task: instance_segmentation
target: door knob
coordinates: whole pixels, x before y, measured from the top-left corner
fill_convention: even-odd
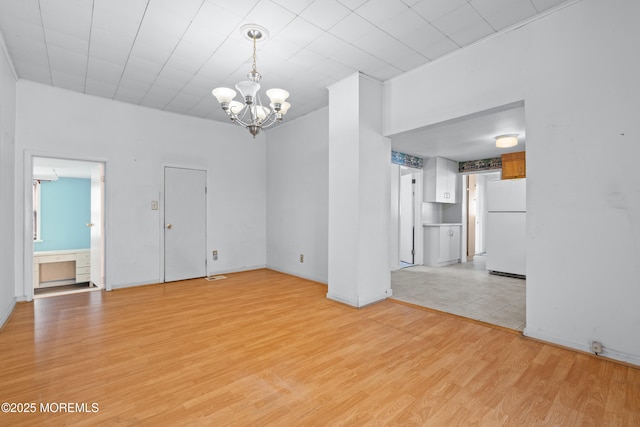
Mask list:
[[[88,227],[92,227],[95,225],[92,223],[87,223],[86,226]]]
[[[168,229],[171,229],[172,227],[172,223],[171,225],[170,223],[166,225],[167,230]]]

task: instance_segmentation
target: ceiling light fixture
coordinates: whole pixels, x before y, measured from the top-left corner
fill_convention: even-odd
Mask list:
[[[267,128],[277,122],[281,122],[291,105],[286,100],[290,94],[285,90],[276,88],[267,90],[266,94],[270,99],[270,108],[263,106],[259,94],[261,76],[256,67],[256,42],[268,34],[265,29],[253,24],[241,27],[242,33],[253,42],[253,57],[252,70],[246,75],[249,80],[241,81],[235,86],[243,98],[244,102],[235,101],[236,91],[230,88],[222,87],[215,88],[211,93],[216,97],[222,108],[229,116],[232,121],[248,129],[254,138],[261,129]]]
[[[518,144],[518,134],[508,134],[504,135],[496,136],[495,139],[496,147],[499,148],[507,148],[512,147]]]

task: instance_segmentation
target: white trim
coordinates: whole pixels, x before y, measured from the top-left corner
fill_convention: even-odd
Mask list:
[[[159,278],[157,280],[140,282],[133,282],[117,284],[112,284],[110,290],[123,289],[142,286],[157,285],[161,285],[165,283],[161,281],[163,280]]]
[[[228,274],[241,272],[257,270],[266,268],[270,268],[263,264],[260,265],[246,266],[244,266],[235,268],[218,270],[210,271],[208,275]]]
[[[106,271],[108,247],[111,240],[108,235],[111,228],[108,223],[109,187],[106,181],[108,177],[108,159],[95,157],[61,153],[54,153],[43,151],[25,149],[23,155],[23,234],[24,244],[21,262],[23,266],[22,279],[22,290],[21,295],[17,295],[18,301],[32,301],[34,296],[33,281],[33,269],[34,247],[32,215],[33,217],[32,194],[33,166],[33,157],[40,157],[58,159],[65,159],[99,163],[103,163],[104,167],[105,185],[105,193],[103,199],[105,214],[103,219],[105,231],[104,235],[105,243],[104,251],[105,275],[105,290],[110,291],[111,285],[108,280],[108,275]]]
[[[265,268],[278,272],[293,276],[304,279],[320,283],[325,285],[329,285],[326,279],[315,277],[311,275],[306,275],[296,272],[267,264]]]
[[[18,75],[15,68],[11,57],[8,51],[4,37],[1,31],[0,32],[0,47],[6,59],[14,77],[15,81],[18,81],[19,79]]]
[[[36,231],[34,240],[34,243],[40,243],[45,242],[41,238],[42,233],[41,232],[41,184],[40,180],[34,178],[32,182],[32,187],[35,192],[35,201],[37,205],[37,215],[35,220],[36,226]],[[32,212],[35,212],[35,208],[34,206]]]
[[[354,307],[358,307],[357,302],[358,301],[347,297],[346,297],[338,295],[337,294],[328,292],[326,295],[326,298],[335,301]]]
[[[4,327],[14,310],[17,302],[17,299],[14,297],[8,307],[7,311],[4,314],[3,312],[0,318],[0,328]]]
[[[387,295],[382,295],[362,300],[358,297],[356,300],[338,295],[329,292],[326,294],[326,298],[335,301],[345,304],[349,305],[356,308],[360,308],[379,302],[384,301],[387,297]]]
[[[581,351],[592,354],[589,343],[580,343],[563,339],[553,336],[551,336],[530,331],[526,326],[523,332],[524,336],[536,339],[542,341]],[[600,356],[614,360],[616,360],[635,365],[640,366],[640,355],[637,355],[624,352],[606,347],[606,342],[603,346],[603,351]]]
[[[156,285],[160,285],[174,282],[163,282],[163,277],[156,278],[152,281],[134,282],[116,284],[112,285],[112,289],[122,289],[143,286]],[[258,265],[252,266],[238,268],[234,269],[222,270],[210,273],[209,275],[230,274],[240,272],[257,270],[267,268],[265,265]],[[197,277],[192,279],[183,279],[188,280],[201,279]]]

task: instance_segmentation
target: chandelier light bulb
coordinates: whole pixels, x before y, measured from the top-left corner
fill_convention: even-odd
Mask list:
[[[255,106],[255,116],[259,118],[262,121],[269,115],[270,111],[268,108],[261,106]]]
[[[260,88],[260,84],[256,82],[246,80],[240,82],[236,84],[236,88],[241,94],[245,99],[253,99],[257,93]]]
[[[270,98],[272,104],[283,104],[289,96],[289,92],[285,90],[277,88],[273,88],[266,91],[266,95]]]
[[[242,103],[237,101],[231,101],[229,104],[229,111],[233,114],[237,115],[241,113],[242,109],[246,106]]]
[[[218,87],[213,90],[212,93],[216,98],[220,104],[226,103],[230,103],[236,95],[236,92],[232,89],[224,87]]]
[[[283,102],[280,109],[279,113],[283,115],[285,115],[290,107],[291,107],[291,104],[288,102]]]

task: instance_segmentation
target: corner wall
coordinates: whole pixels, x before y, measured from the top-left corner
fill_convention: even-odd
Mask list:
[[[605,356],[640,365],[640,313],[638,309],[640,266],[636,259],[640,237],[640,183],[636,175],[640,138],[638,127],[640,87],[640,57],[636,54],[640,31],[636,19],[640,14],[640,3],[622,0],[609,1],[583,0],[559,9],[526,25],[476,44],[387,82],[386,87],[385,134],[389,135],[524,100],[527,138],[527,320],[526,335],[589,352],[591,340],[602,341]]]
[[[24,236],[30,226],[24,214],[28,193],[24,188],[30,172],[25,165],[28,154],[106,161],[106,282],[113,288],[161,282],[164,276],[162,257],[163,240],[162,205],[159,210],[151,210],[151,200],[162,200],[163,167],[167,165],[207,170],[207,256],[209,274],[264,267],[266,263],[266,197],[265,140],[260,135],[255,139],[245,130],[237,126],[170,113],[81,94],[26,81],[20,81],[17,86],[16,165],[16,222],[19,272],[17,277],[16,295],[25,296],[24,278],[28,273],[31,244],[25,242]],[[213,248],[219,251],[219,260],[213,261],[211,255]]]
[[[14,161],[15,145],[14,141],[15,129],[16,81],[15,72],[6,50],[3,37],[0,32],[0,224],[4,224],[0,229],[0,329],[4,324],[12,312],[16,300],[14,288],[15,278],[14,274],[15,266],[14,246],[15,242],[13,225],[15,220],[13,207],[14,193]]]
[[[267,264],[269,268],[324,283],[328,281],[328,130],[328,108],[323,108],[289,123],[284,123],[266,132],[267,184]],[[299,261],[300,254],[304,254],[304,263]]]

